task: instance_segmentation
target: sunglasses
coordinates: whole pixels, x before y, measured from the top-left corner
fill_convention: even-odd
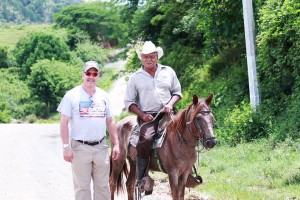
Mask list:
[[[98,73],[85,72],[85,75],[89,77],[90,76],[94,77],[98,76]]]

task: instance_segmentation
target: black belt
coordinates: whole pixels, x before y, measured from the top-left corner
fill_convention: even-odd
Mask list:
[[[99,144],[103,141],[105,137],[104,137],[99,141],[94,142],[88,141],[76,140],[77,142],[81,142],[80,143],[89,145],[94,146]]]

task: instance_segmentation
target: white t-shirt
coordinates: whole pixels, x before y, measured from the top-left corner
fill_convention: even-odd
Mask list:
[[[69,126],[69,134],[71,138],[75,140],[94,141],[98,141],[102,139],[106,134],[106,119],[112,117],[110,111],[110,103],[106,92],[100,88],[96,87],[96,91],[93,96],[89,96],[89,94],[82,88],[82,84],[68,91],[63,98],[57,109],[57,111],[61,113],[66,116],[70,117]]]

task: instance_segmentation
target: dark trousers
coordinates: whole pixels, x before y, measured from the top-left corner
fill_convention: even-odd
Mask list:
[[[164,114],[162,112],[160,115],[156,117],[154,121],[147,123],[142,126],[141,126],[144,122],[142,119],[138,117],[138,123],[140,127],[141,125],[140,131],[139,140],[136,147],[137,153],[137,157],[143,159],[148,159],[151,154],[153,150],[152,149],[153,140],[157,132],[159,122],[162,118]]]

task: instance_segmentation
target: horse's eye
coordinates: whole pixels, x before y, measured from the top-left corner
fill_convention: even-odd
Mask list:
[[[200,111],[201,114],[204,115],[210,114],[212,112],[209,110],[203,110],[205,111]]]

